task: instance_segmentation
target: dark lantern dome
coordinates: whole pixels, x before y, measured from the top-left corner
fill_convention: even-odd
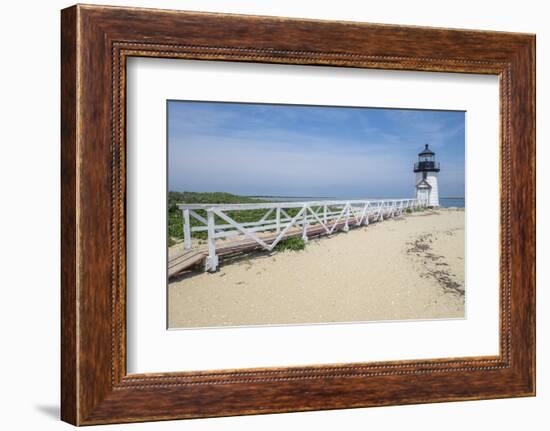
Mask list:
[[[431,156],[435,155],[435,153],[429,149],[429,148],[428,144],[425,144],[425,149],[418,154],[420,156]]]

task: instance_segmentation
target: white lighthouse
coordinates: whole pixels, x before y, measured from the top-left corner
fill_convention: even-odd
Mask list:
[[[435,153],[429,149],[428,144],[426,144],[425,149],[418,154],[418,162],[414,164],[414,171],[416,174],[416,198],[422,200],[427,201],[427,206],[439,206],[438,187],[438,181],[437,176],[440,169],[439,162],[435,162]]]

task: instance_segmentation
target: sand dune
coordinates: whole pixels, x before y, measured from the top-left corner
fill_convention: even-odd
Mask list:
[[[187,274],[169,283],[169,326],[173,328],[320,323],[336,322],[447,318],[464,318],[464,210],[441,209],[408,215],[327,237],[310,240],[305,250],[297,252],[258,253],[239,261],[223,263],[219,271],[213,274],[198,272]]]

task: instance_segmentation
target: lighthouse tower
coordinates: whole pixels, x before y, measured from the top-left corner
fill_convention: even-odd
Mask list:
[[[416,174],[416,198],[427,201],[427,206],[439,206],[438,185],[437,175],[440,170],[439,162],[435,162],[435,153],[429,149],[428,144],[426,144],[425,149],[418,154],[418,162],[414,164],[414,171]]]

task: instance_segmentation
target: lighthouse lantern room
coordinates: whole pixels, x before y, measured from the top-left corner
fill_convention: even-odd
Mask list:
[[[418,162],[414,164],[414,171],[416,174],[416,198],[427,202],[427,205],[436,207],[439,206],[438,188],[438,181],[437,177],[440,170],[439,162],[435,162],[435,153],[429,149],[428,144],[426,144],[425,149],[418,154]]]

